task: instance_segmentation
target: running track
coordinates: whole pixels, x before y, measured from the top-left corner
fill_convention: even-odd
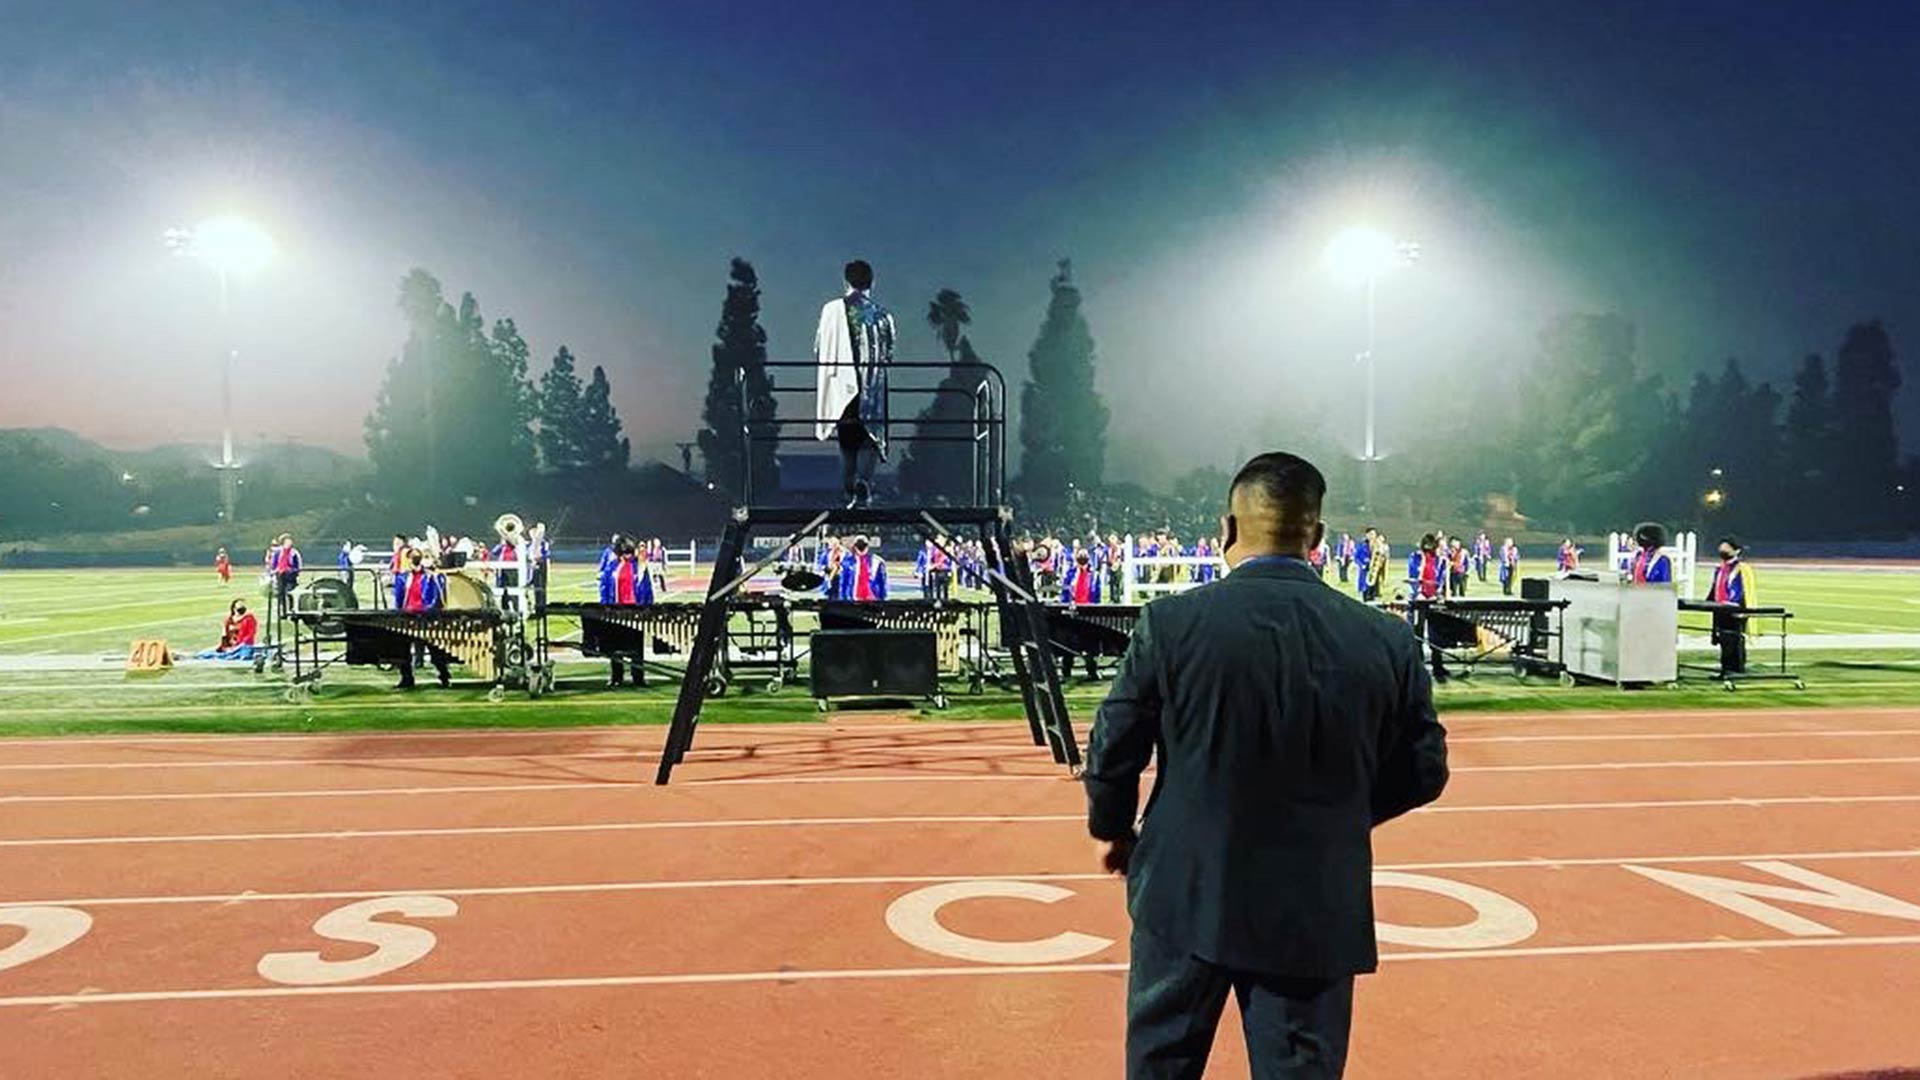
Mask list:
[[[0,740],[0,1077],[284,1077],[363,1075],[422,1077],[1117,1077],[1127,927],[1119,882],[1091,873],[1080,795],[1012,725],[845,724],[707,728],[670,789],[643,783],[662,733],[655,729],[369,735]],[[1376,833],[1383,966],[1359,991],[1351,1077],[1799,1077],[1920,1063],[1920,710],[1461,717],[1452,722],[1455,780],[1442,802]],[[1245,1075],[1230,1010],[1213,1072]]]

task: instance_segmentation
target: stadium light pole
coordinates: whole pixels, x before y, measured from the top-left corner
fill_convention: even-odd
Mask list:
[[[1411,266],[1419,260],[1422,250],[1417,242],[1395,239],[1380,230],[1364,226],[1354,226],[1341,231],[1327,245],[1325,257],[1328,268],[1339,281],[1364,286],[1365,308],[1365,345],[1355,359],[1365,364],[1365,412],[1363,454],[1363,510],[1371,510],[1374,500],[1374,475],[1378,458],[1376,437],[1377,389],[1376,340],[1378,279],[1394,267]]]
[[[162,240],[176,256],[195,258],[215,270],[219,285],[221,335],[224,342],[222,372],[222,432],[221,459],[214,465],[220,475],[223,518],[223,528],[230,531],[235,523],[239,463],[234,454],[231,388],[238,352],[232,328],[230,301],[230,277],[250,274],[264,267],[274,253],[274,242],[264,231],[240,218],[225,215],[194,226],[166,229]]]

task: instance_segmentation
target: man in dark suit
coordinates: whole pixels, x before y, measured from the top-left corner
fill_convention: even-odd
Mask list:
[[[1223,527],[1227,579],[1154,602],[1142,611],[1118,675],[1094,725],[1085,773],[1091,829],[1106,869],[1126,875],[1133,927],[1128,995],[1127,1076],[1135,1078],[1201,1077],[1229,989],[1237,996],[1255,1077],[1339,1077],[1345,1064],[1354,976],[1377,967],[1371,888],[1371,828],[1438,797],[1447,781],[1445,731],[1437,720],[1418,642],[1404,621],[1355,601],[1321,583],[1305,559],[1324,534],[1319,516],[1326,483],[1315,466],[1291,454],[1269,452],[1251,460],[1233,480]],[[1141,774],[1157,751],[1158,773],[1139,834],[1134,829]]]

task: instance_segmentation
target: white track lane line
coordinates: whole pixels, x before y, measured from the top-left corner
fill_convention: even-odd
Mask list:
[[[643,755],[657,752],[657,746],[611,746],[570,751],[444,755],[349,755],[295,758],[249,758],[177,761],[40,762],[0,763],[0,771],[191,769],[196,768],[252,768],[423,764],[509,760],[518,761],[642,760]],[[1035,749],[1027,741],[1004,742],[851,744],[842,746],[778,745],[763,747],[721,747],[689,750],[688,760],[727,761],[843,754],[907,753],[937,755],[983,753],[1026,754]],[[1449,745],[1492,743],[1647,742],[1780,738],[1863,738],[1920,736],[1920,728],[1883,730],[1783,731],[1737,733],[1686,733],[1611,735],[1450,736]],[[1491,767],[1505,769],[1587,767],[1576,763],[1568,765],[1515,765]],[[1622,767],[1651,766],[1670,763],[1623,763]],[[1914,761],[1920,758],[1906,757],[1868,760]],[[1489,768],[1462,765],[1458,771]]]
[[[667,820],[657,821],[355,830],[332,830],[205,834],[154,834],[0,839],[0,848],[141,844],[212,843],[301,840],[344,840],[412,837],[638,832],[680,830],[943,824],[1018,824],[1084,822],[1084,813],[1023,815],[935,815]],[[1803,796],[1609,802],[1498,804],[1424,807],[1413,813],[1516,813],[1555,811],[1697,808],[1757,808],[1777,806],[1920,803],[1920,794],[1895,795]]]
[[[281,986],[0,997],[0,1007],[44,1007],[212,1000],[630,987],[933,978],[1015,976],[1125,972],[1126,963],[1081,963],[1049,965],[980,965],[976,966],[662,974],[301,987]],[[1638,942],[1599,945],[1501,948],[1472,951],[1388,952],[1380,955],[1381,962],[1503,959],[1638,953],[1676,953],[1784,949],[1900,947],[1920,945],[1920,935],[1899,936]]]
[[[222,761],[95,761],[91,763],[53,763],[49,760],[0,766],[7,773],[122,771],[126,769],[311,769],[328,765],[366,769],[396,765],[449,765],[466,761],[520,761],[531,764],[543,761],[644,761],[635,753],[613,749],[595,749],[578,753],[470,753],[416,757],[252,757]],[[1452,773],[1595,773],[1625,769],[1763,769],[1767,767],[1838,767],[1842,765],[1917,765],[1920,755],[1892,757],[1753,757],[1732,761],[1551,761],[1537,765],[1454,765]],[[1026,774],[1022,776],[916,776],[890,773],[873,776],[851,773],[819,776],[743,776],[713,780],[687,780],[687,784],[851,784],[921,779],[930,782],[1009,782],[1013,780],[1061,780],[1056,774]],[[792,755],[817,755],[839,753],[900,753],[926,751],[912,746],[813,749]],[[1006,755],[1031,753],[1031,749],[1014,746],[969,746],[951,749],[956,753],[977,753],[989,748]],[[775,754],[736,755],[743,762]]]
[[[65,906],[82,907],[348,900],[403,895],[429,895],[459,897],[527,896],[691,890],[920,884],[983,880],[1046,881],[1109,881],[1119,885],[1122,880],[1110,874],[1053,872],[1030,874],[869,875],[810,877],[693,879],[544,884],[516,886],[423,887],[266,893],[259,892],[47,899],[0,900],[0,910],[12,906]],[[1504,859],[1439,862],[1376,863],[1374,870],[1403,872],[1418,871],[1504,869],[1559,869],[1569,867],[1612,867],[1633,864],[1669,865],[1779,861],[1799,862],[1920,859],[1920,848],[1886,850],[1746,853],[1657,856]]]
[[[633,727],[601,725],[552,728],[506,727],[483,730],[442,731],[438,730],[316,733],[288,732],[253,735],[165,735],[17,736],[0,738],[0,747],[15,745],[45,746],[56,742],[83,744],[157,744],[207,742],[237,743],[250,741],[343,740],[483,739],[607,735],[633,731]],[[1837,711],[1853,716],[1891,716],[1920,717],[1920,710],[1912,706],[1866,706],[1836,707],[1766,707],[1735,709],[1597,710],[1458,713],[1442,717],[1450,723],[1505,727],[1520,723],[1548,721],[1601,722],[1621,720],[1670,723],[1685,719],[1806,718]],[[816,725],[815,720],[778,724],[727,724],[728,734],[760,732],[794,734],[798,732],[852,734],[874,732],[978,730],[1024,731],[1019,720]],[[648,727],[664,738],[665,725]]]

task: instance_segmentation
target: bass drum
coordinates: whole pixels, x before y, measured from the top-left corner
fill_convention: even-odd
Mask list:
[[[293,592],[291,600],[293,612],[315,614],[319,616],[314,625],[317,632],[324,635],[336,636],[344,633],[344,628],[338,618],[328,618],[329,613],[358,610],[357,596],[349,583],[335,578],[317,578]]]
[[[473,575],[455,572],[445,575],[446,586],[443,607],[450,610],[481,610],[495,607],[492,585]]]

